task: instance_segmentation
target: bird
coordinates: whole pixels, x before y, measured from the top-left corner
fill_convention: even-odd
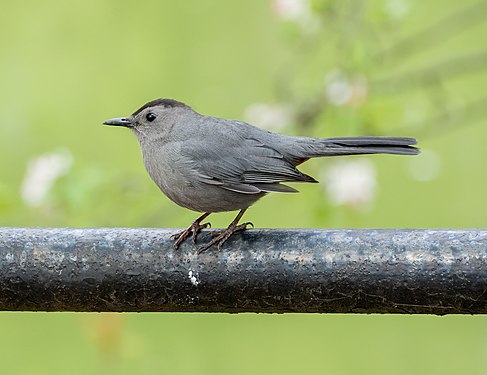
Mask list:
[[[242,121],[208,116],[199,113],[188,105],[174,99],[158,98],[143,105],[129,116],[109,119],[103,122],[104,125],[127,127],[133,132],[139,143],[145,168],[152,179],[162,192],[175,203],[190,210],[202,213],[188,228],[172,236],[176,250],[189,236],[195,244],[200,231],[211,226],[210,222],[202,222],[212,213],[238,211],[237,215],[227,228],[215,234],[213,238],[198,248],[199,254],[216,244],[219,250],[234,233],[254,225],[249,222],[238,224],[248,208],[269,193],[297,193],[296,189],[284,183],[318,183],[314,178],[298,170],[298,166],[311,158],[332,156],[371,154],[418,155],[417,139],[406,137],[364,136],[354,137],[318,138],[285,135],[265,130]]]

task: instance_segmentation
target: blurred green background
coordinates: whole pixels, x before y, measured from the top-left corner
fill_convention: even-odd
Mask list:
[[[197,215],[174,205],[160,193],[144,171],[137,143],[130,131],[100,126],[104,119],[128,115],[148,101],[162,96],[182,100],[201,113],[244,120],[275,131],[316,136],[397,135],[418,137],[423,154],[415,158],[384,156],[313,160],[301,168],[323,184],[300,186],[301,195],[269,195],[245,215],[259,227],[485,227],[487,164],[487,46],[487,1],[352,0],[148,1],[131,2],[107,0],[65,1],[2,1],[0,28],[0,226],[159,227],[186,227]],[[250,374],[364,374],[486,374],[487,364],[487,321],[485,317],[291,315],[1,313],[0,318],[0,372],[7,374]],[[212,216],[213,227],[226,226],[235,213]]]

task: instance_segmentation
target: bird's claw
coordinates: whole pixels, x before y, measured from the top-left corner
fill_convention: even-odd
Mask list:
[[[209,222],[208,222],[201,224],[195,220],[188,228],[183,231],[173,234],[171,237],[172,240],[175,240],[174,247],[176,249],[178,249],[181,243],[187,238],[191,235],[193,244],[194,243],[196,243],[197,237],[197,236],[201,230],[207,228],[211,227],[211,223]]]
[[[251,226],[253,228],[254,228],[254,224],[251,222],[246,222],[236,226],[234,232],[232,232],[232,234],[238,231],[241,231],[247,229],[248,226]],[[224,231],[219,231],[211,233],[211,236],[215,238],[215,237],[219,237]],[[225,229],[228,230],[228,229],[229,228]]]
[[[206,244],[202,245],[198,248],[198,254],[200,254],[208,249],[215,244],[218,244],[217,247],[220,251],[224,244],[231,236],[233,234],[238,231],[242,231],[246,229],[249,225],[254,227],[253,223],[249,222],[246,222],[238,225],[231,225],[223,231],[212,234],[214,238]]]
[[[196,243],[197,236],[198,234],[202,229],[211,228],[211,223],[209,222],[205,222],[207,223],[200,224],[198,230],[193,230],[192,233],[192,242],[195,243]]]

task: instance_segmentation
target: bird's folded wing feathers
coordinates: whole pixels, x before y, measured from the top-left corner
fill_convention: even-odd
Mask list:
[[[241,139],[239,143],[235,143],[224,148],[211,146],[194,141],[182,148],[182,152],[191,158],[191,162],[201,182],[211,185],[217,185],[224,189],[246,194],[255,194],[265,192],[297,192],[297,190],[280,183],[283,182],[316,182],[313,178],[298,171],[293,165],[274,149],[251,139]]]

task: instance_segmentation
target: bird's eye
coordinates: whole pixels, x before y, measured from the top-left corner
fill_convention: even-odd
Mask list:
[[[151,122],[155,120],[157,116],[154,113],[150,112],[148,114],[147,112],[146,119],[149,122]]]

